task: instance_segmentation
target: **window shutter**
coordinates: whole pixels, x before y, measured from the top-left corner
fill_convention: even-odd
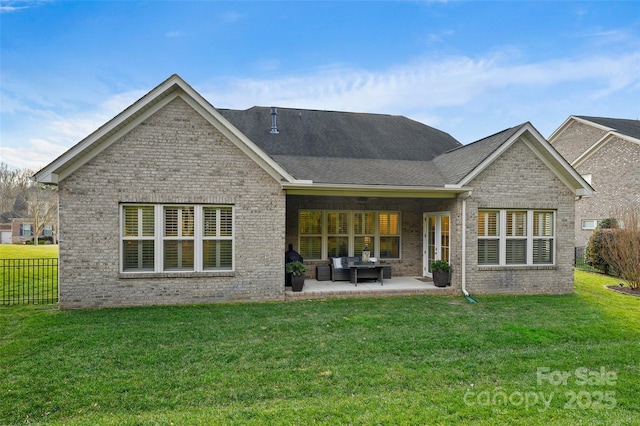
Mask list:
[[[479,239],[478,242],[478,264],[483,265],[495,265],[499,263],[499,240],[495,239]]]
[[[553,261],[553,239],[537,239],[533,241],[533,264],[551,264]]]
[[[154,215],[154,206],[145,206],[140,208],[142,216],[142,236],[155,236],[154,228],[155,230]]]
[[[507,211],[506,228],[506,236],[526,236],[526,211]]]
[[[550,212],[534,212],[534,230],[533,236],[553,236],[553,214]]]
[[[520,239],[507,239],[506,242],[506,247],[505,251],[506,259],[506,264],[526,264],[526,240]]]
[[[164,211],[165,221],[164,226],[165,236],[170,237],[178,236],[178,208],[171,208],[167,207]]]

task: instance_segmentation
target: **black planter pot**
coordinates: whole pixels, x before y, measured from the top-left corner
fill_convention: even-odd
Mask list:
[[[292,275],[291,278],[291,283],[292,289],[294,292],[298,292],[302,291],[305,279],[305,275]]]
[[[448,271],[433,271],[432,276],[433,274],[433,281],[435,286],[438,287],[446,287],[450,282],[450,272]]]

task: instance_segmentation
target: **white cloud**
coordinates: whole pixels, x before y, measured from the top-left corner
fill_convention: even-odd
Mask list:
[[[69,148],[64,145],[58,145],[44,139],[30,139],[26,146],[14,147],[0,146],[0,157],[2,161],[14,167],[38,171],[48,163],[59,156]]]
[[[640,85],[640,52],[632,52],[625,55],[606,55],[557,59],[536,63],[512,62],[513,55],[499,54],[476,59],[466,57],[428,58],[378,72],[364,70],[341,65],[328,66],[303,75],[293,75],[270,79],[230,78],[208,84],[202,94],[216,107],[244,109],[255,105],[381,113],[403,115],[448,132],[463,142],[470,142],[523,122],[532,121],[543,134],[548,134],[571,114],[582,114],[603,110],[602,106],[615,102],[618,109],[608,108],[608,116],[633,117],[640,115],[637,90]]]
[[[0,14],[9,13],[15,13],[29,8],[36,7],[49,2],[53,0],[16,0],[12,1],[11,0],[3,2],[5,3],[0,5]]]
[[[631,53],[625,56],[574,58],[527,64],[514,64],[499,55],[476,60],[466,57],[452,57],[441,59],[428,59],[378,72],[374,72],[340,66],[327,67],[314,73],[300,76],[293,75],[274,79],[226,79],[206,91],[205,96],[215,105],[223,103],[225,107],[244,108],[254,105],[270,105],[369,112],[389,112],[463,105],[497,90],[505,90],[512,87],[527,88],[535,98],[535,88],[546,88],[557,85],[580,83],[587,87],[592,87],[592,95],[597,97],[602,90],[615,91],[635,85],[640,79],[640,53]]]
[[[402,115],[442,129],[464,142],[469,142],[526,121],[532,121],[543,134],[548,134],[571,114],[602,115],[633,118],[640,115],[639,95],[640,85],[640,52],[632,51],[624,55],[616,54],[567,58],[527,63],[519,55],[495,54],[480,58],[458,57],[431,57],[379,71],[372,71],[339,64],[329,65],[302,73],[294,73],[276,78],[224,78],[202,83],[188,81],[216,107],[244,109],[255,105],[381,113]],[[64,99],[66,113],[58,111],[55,107],[12,96],[10,105],[3,104],[3,110],[9,110],[7,123],[15,118],[19,123],[3,130],[2,160],[18,167],[41,165],[52,160],[142,97],[149,88],[112,94],[94,107],[77,104],[71,109]],[[26,150],[37,154],[37,159],[25,154]],[[149,82],[150,87],[159,82]]]

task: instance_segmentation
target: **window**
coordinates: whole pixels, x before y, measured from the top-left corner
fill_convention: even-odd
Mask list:
[[[23,236],[31,236],[32,234],[32,225],[30,224],[21,224],[20,227],[20,235]]]
[[[49,224],[51,225],[46,225],[43,230],[43,235],[46,236],[53,236],[53,225]]]
[[[527,241],[526,237],[527,225],[526,223],[527,211],[506,211],[506,242],[505,246],[506,264],[525,264],[527,256]]]
[[[349,238],[349,231],[348,212],[327,212],[327,232],[328,256],[333,257],[339,257],[348,256]]]
[[[400,257],[400,212],[300,210],[299,215],[299,252],[306,259],[311,260],[342,256],[359,256],[365,248],[369,249],[371,256],[383,259],[396,259]]]
[[[355,256],[362,253],[365,248],[368,248],[371,254],[376,253],[374,241],[375,241],[375,218],[375,214],[372,212],[355,212],[353,215],[354,223],[353,230],[354,250],[353,252]]]
[[[304,259],[320,259],[322,251],[323,217],[323,211],[301,211],[299,215],[299,252]]]
[[[173,205],[122,205],[122,271],[127,272],[155,272],[172,271],[187,272],[221,270],[229,271],[233,269],[233,210],[231,206]]]
[[[400,234],[399,213],[395,212],[382,212],[378,214],[379,221],[379,225],[378,227],[380,236],[379,249],[379,257],[382,259],[392,259],[400,257]]]
[[[582,220],[581,223],[581,229],[586,230],[592,230],[597,228],[599,221],[600,220]]]
[[[123,271],[153,271],[155,262],[155,249],[154,238],[155,234],[154,225],[154,206],[124,206],[122,215],[123,219],[123,246],[122,250],[123,266]]]
[[[553,248],[554,244],[554,230],[553,215],[551,212],[533,211],[533,264],[552,264],[554,257]]]
[[[555,231],[554,226],[554,212],[548,211],[522,210],[478,210],[478,265],[527,265],[554,264]]]
[[[478,216],[478,264],[485,265],[495,265],[499,264],[499,211],[479,211]]]

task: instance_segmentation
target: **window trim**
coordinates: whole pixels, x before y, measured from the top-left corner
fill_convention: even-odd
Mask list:
[[[479,252],[475,258],[479,268],[503,267],[510,268],[556,266],[557,224],[557,211],[548,209],[504,209],[480,208],[477,212],[498,212],[498,222],[497,235],[489,236],[485,236],[477,235],[477,244],[482,240],[498,240],[498,263],[480,263]],[[508,240],[526,240],[526,256],[525,263],[507,263],[507,257],[506,248]],[[513,236],[507,234],[507,213],[520,212],[526,212],[525,218],[526,232],[524,236]],[[553,231],[551,236],[534,236],[534,213],[552,213],[552,227]],[[552,258],[550,263],[534,263],[534,241],[539,240],[551,240],[551,256]],[[475,228],[478,229],[478,223]]]
[[[142,203],[121,203],[119,209],[119,270],[122,277],[161,277],[216,275],[227,275],[235,272],[235,260],[236,246],[235,242],[236,230],[235,205],[177,203],[158,204]],[[179,207],[194,207],[194,237],[169,237],[165,236],[165,220],[164,213],[166,208],[175,208]],[[164,243],[171,240],[190,240],[194,242],[194,264],[192,269],[164,269]],[[153,214],[154,236],[143,236],[125,237],[124,232],[125,223],[124,212],[126,207],[153,207]],[[154,242],[154,264],[153,269],[125,269],[124,244],[128,240],[150,240]],[[231,241],[231,268],[222,269],[204,268],[204,256],[203,242],[212,240]],[[219,219],[221,209],[231,209],[231,235],[204,236],[204,208],[214,208]],[[138,224],[141,230],[142,224]],[[217,227],[221,227],[218,222]]]

